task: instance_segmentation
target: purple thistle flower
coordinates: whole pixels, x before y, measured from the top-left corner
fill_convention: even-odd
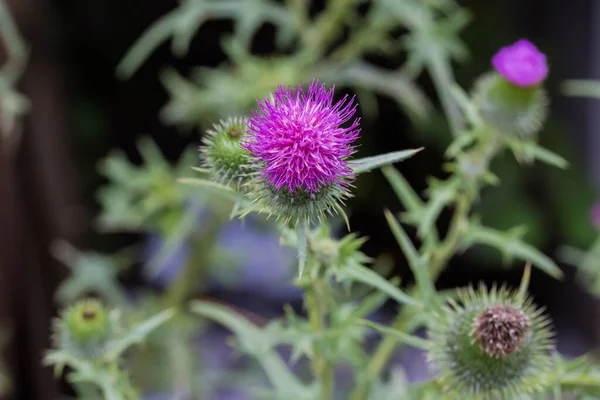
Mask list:
[[[512,45],[502,48],[496,53],[492,59],[492,64],[496,71],[511,83],[521,87],[529,87],[537,84],[544,80],[548,73],[548,67],[545,55],[539,51],[532,43],[525,39],[521,39]]]
[[[314,193],[319,191],[322,187],[333,184],[344,186],[352,180],[354,176],[346,160],[355,150],[351,144],[359,135],[359,118],[355,119],[347,129],[341,126],[353,117],[357,106],[353,99],[348,100],[348,95],[333,105],[334,87],[326,91],[326,86],[314,79],[308,88],[308,92],[304,92],[301,85],[297,88],[286,88],[281,84],[271,97],[259,102],[259,112],[253,111],[253,117],[248,119],[248,138],[242,145],[255,157],[262,167],[262,178],[277,189],[287,188],[291,194],[299,190]]]

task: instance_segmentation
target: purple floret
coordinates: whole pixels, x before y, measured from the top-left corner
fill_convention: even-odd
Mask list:
[[[548,67],[545,55],[539,51],[532,43],[525,39],[521,39],[512,45],[502,48],[496,53],[492,59],[492,64],[496,71],[502,75],[507,80],[515,85],[522,87],[528,87],[536,85],[543,81],[546,77],[548,73]]]
[[[343,186],[352,181],[354,176],[346,161],[354,151],[352,144],[359,135],[359,118],[355,119],[347,128],[341,126],[351,120],[356,111],[357,104],[346,96],[333,105],[334,88],[327,90],[325,84],[321,84],[318,80],[313,80],[305,93],[301,85],[297,88],[291,88],[280,85],[272,96],[259,102],[259,112],[253,112],[253,117],[248,119],[248,139],[242,144],[257,160],[263,168],[262,177],[276,189],[287,188],[291,193],[300,190],[316,193],[324,186],[335,184]]]

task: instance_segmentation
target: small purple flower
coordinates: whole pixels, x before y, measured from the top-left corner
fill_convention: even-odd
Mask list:
[[[529,87],[537,84],[544,80],[548,73],[548,67],[545,55],[539,51],[532,43],[525,39],[521,39],[512,45],[502,48],[496,53],[492,59],[492,64],[496,71],[511,83],[521,87]]]
[[[301,85],[297,88],[286,88],[281,84],[271,97],[259,102],[259,112],[253,111],[253,117],[248,119],[248,138],[243,145],[257,160],[263,166],[262,177],[271,185],[277,189],[286,188],[292,193],[298,190],[314,193],[319,191],[322,187],[333,184],[344,186],[354,178],[353,174],[346,161],[355,149],[351,144],[359,135],[359,118],[355,119],[347,129],[341,126],[353,117],[357,106],[352,99],[348,100],[347,96],[333,105],[334,87],[329,90],[317,80],[313,80],[306,93]]]

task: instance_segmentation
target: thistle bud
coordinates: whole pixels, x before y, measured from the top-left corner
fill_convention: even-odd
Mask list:
[[[495,71],[487,74],[480,78],[475,86],[474,95],[475,104],[482,118],[493,131],[501,137],[505,136],[510,138],[529,139],[534,138],[542,127],[547,115],[548,98],[541,84],[548,74],[548,68],[545,55],[538,51],[536,47],[527,40],[521,40],[510,46],[503,48],[493,57],[492,62]]]
[[[203,167],[209,169],[213,180],[223,184],[228,185],[237,190],[242,189],[243,185],[247,181],[251,171],[250,165],[249,152],[241,146],[242,140],[246,134],[246,119],[237,117],[226,120],[214,125],[212,129],[207,131],[203,139],[203,144],[200,149],[202,163]]]
[[[516,293],[494,287],[490,291],[482,285],[478,291],[471,288],[459,292],[459,303],[451,301],[429,328],[429,335],[434,344],[428,354],[430,364],[437,374],[441,383],[458,398],[496,399],[501,398],[519,398],[524,395],[544,390],[547,383],[544,378],[552,363],[550,352],[553,347],[552,334],[549,328],[549,321],[540,310],[535,308],[530,300]]]
[[[73,352],[79,356],[93,358],[99,357],[103,352],[107,344],[112,338],[113,331],[108,312],[99,301],[91,299],[87,299],[78,302],[65,310],[55,324],[54,339],[58,348]]]

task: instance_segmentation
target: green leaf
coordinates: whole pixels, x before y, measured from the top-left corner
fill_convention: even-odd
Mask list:
[[[470,224],[468,230],[465,234],[463,239],[467,245],[478,244],[482,244],[496,248],[509,258],[517,258],[525,261],[529,261],[543,271],[557,279],[562,279],[563,273],[554,261],[529,244],[523,242],[521,238],[525,232],[520,229],[513,229],[507,232],[502,232],[476,224]]]
[[[244,350],[253,356],[259,361],[271,383],[282,397],[280,398],[287,398],[313,400],[311,391],[299,382],[296,377],[292,374],[284,362],[270,347],[267,335],[264,335],[262,330],[251,323],[241,315],[224,306],[215,303],[202,301],[194,301],[191,305],[191,309],[194,313],[219,323],[231,330],[237,337]]]
[[[174,309],[167,309],[132,327],[119,339],[112,343],[111,344],[106,353],[106,357],[111,360],[117,360],[123,352],[133,345],[136,344],[142,343],[151,332],[173,317],[176,313]]]
[[[600,98],[600,81],[594,80],[565,80],[562,85],[562,90],[565,95],[570,96],[575,96],[596,98]]]
[[[434,285],[425,264],[408,236],[399,223],[389,210],[385,210],[385,216],[388,223],[397,242],[401,248],[415,277],[416,283],[423,298],[426,306],[431,306],[435,300],[436,294]]]
[[[421,304],[403,292],[384,278],[379,275],[370,269],[360,264],[353,263],[346,266],[340,273],[348,278],[349,278],[367,285],[374,287],[387,294],[399,303],[414,306],[421,306]]]
[[[234,202],[238,200],[238,196],[236,192],[231,188],[222,184],[215,182],[203,179],[195,178],[179,178],[178,182],[210,189],[214,189],[218,193],[223,195]]]
[[[370,327],[382,333],[393,337],[403,344],[426,350],[430,349],[430,342],[424,339],[384,326],[368,320],[362,320],[358,322],[362,325]]]
[[[382,171],[397,196],[405,206],[408,211],[420,211],[424,206],[423,202],[403,176],[394,166],[383,166]]]
[[[565,169],[569,167],[569,162],[562,157],[557,154],[534,143],[527,142],[522,144],[523,148],[523,151],[531,157],[538,160],[550,165],[561,169]]]
[[[398,162],[399,162],[411,157],[423,149],[424,148],[415,149],[392,152],[371,157],[368,157],[351,161],[349,164],[352,169],[354,174],[359,174],[371,171],[378,168]]]

